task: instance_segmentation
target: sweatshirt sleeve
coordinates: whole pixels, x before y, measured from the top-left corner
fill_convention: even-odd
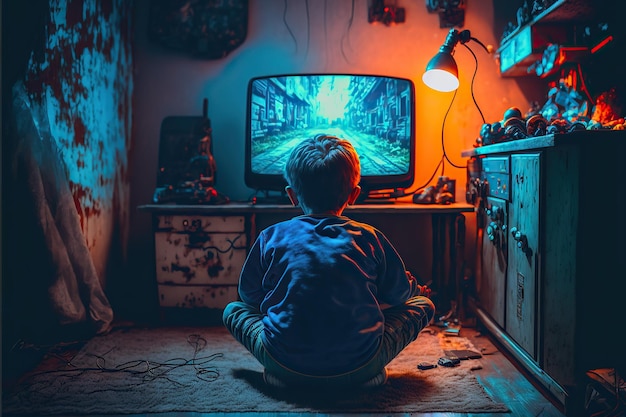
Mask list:
[[[263,280],[265,273],[265,268],[263,267],[262,250],[262,234],[260,234],[250,250],[242,269],[240,276],[238,289],[240,298],[245,303],[260,309],[261,302],[265,299],[266,292],[263,287]]]
[[[412,274],[407,271],[404,263],[397,251],[385,236],[381,234],[379,238],[383,252],[380,275],[378,279],[378,292],[377,296],[380,303],[392,306],[398,305],[404,303],[410,298],[420,294],[421,288],[417,280]]]

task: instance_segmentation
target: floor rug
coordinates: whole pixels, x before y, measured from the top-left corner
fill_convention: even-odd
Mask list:
[[[115,329],[109,334],[92,338],[65,366],[32,374],[18,385],[14,391],[3,395],[3,415],[49,415],[134,414],[168,412],[230,413],[245,412],[364,413],[452,412],[461,413],[497,413],[509,411],[505,404],[495,402],[479,383],[472,370],[484,359],[468,359],[453,367],[438,366],[427,371],[416,368],[420,362],[436,363],[446,350],[474,349],[470,341],[462,337],[452,337],[427,329],[388,365],[388,382],[381,387],[365,391],[325,394],[282,391],[267,387],[262,380],[262,367],[223,327],[182,327],[138,328]]]

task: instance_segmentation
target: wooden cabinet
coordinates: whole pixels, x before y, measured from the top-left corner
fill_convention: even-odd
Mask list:
[[[620,329],[624,328],[626,285],[626,163],[626,131],[583,131],[532,138],[480,147],[462,153],[481,161],[479,179],[480,197],[477,201],[484,237],[493,234],[490,225],[508,236],[499,243],[507,248],[497,257],[494,247],[489,239],[483,238],[480,283],[488,285],[477,291],[476,310],[479,319],[519,362],[563,404],[568,414],[576,414],[583,406],[587,371],[598,368],[615,368],[624,372],[626,347]],[[494,161],[505,161],[510,167],[502,178],[493,174]],[[493,206],[502,206],[500,222],[493,222]],[[508,195],[497,194],[503,183],[508,187]],[[493,260],[504,260],[506,269]],[[498,306],[504,304],[504,313]]]
[[[221,205],[195,205],[159,204],[140,206],[139,209],[151,213],[154,227],[155,270],[159,307],[168,311],[193,310],[194,314],[202,309],[222,310],[227,303],[238,299],[238,280],[249,248],[260,231],[273,224],[301,214],[300,208],[286,205],[230,203]],[[359,204],[348,207],[345,212],[347,216],[379,228],[393,243],[405,262],[405,266],[415,275],[431,283],[431,287],[438,290],[439,309],[449,307],[456,298],[464,262],[465,220],[463,213],[474,213],[474,207],[463,202],[444,205],[422,205],[399,202],[387,204]]]

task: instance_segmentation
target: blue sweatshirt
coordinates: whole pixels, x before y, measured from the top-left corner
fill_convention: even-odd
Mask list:
[[[250,250],[240,277],[239,292],[242,301],[258,308],[264,315],[264,345],[273,358],[291,370],[310,375],[335,375],[354,370],[369,361],[375,354],[381,342],[384,324],[381,304],[398,305],[420,293],[417,280],[406,273],[405,266],[394,247],[380,231],[369,225],[352,220],[344,216],[309,216],[303,215],[273,225],[262,231]]]

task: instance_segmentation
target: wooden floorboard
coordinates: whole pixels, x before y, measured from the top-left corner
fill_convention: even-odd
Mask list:
[[[382,417],[391,415],[401,417],[496,417],[519,416],[564,417],[560,407],[531,382],[528,376],[523,373],[523,369],[516,366],[497,346],[495,340],[475,326],[463,326],[459,335],[470,340],[483,355],[480,362],[482,369],[476,370],[475,374],[486,391],[492,395],[495,400],[504,403],[510,408],[511,412],[506,414],[500,413],[489,414],[481,413],[385,413],[368,414],[369,417]],[[199,417],[231,417],[240,414],[234,413],[202,413],[185,412],[177,413],[107,415],[102,417]],[[347,414],[289,413],[251,413],[243,413],[247,417],[309,417],[313,416],[334,417],[344,416]],[[37,370],[58,366],[58,361],[63,361],[63,355],[54,355],[47,358],[38,365]],[[10,388],[11,380],[3,381],[3,391]],[[75,345],[74,349],[80,348]]]
[[[482,332],[475,328],[468,328],[462,335],[472,341],[476,348],[482,351],[484,356],[482,363],[483,368],[475,373],[482,386],[497,400],[506,404],[511,410],[511,416],[531,416],[560,417],[564,416],[561,405],[556,402],[529,380],[528,376],[524,374],[520,368],[514,365],[511,361],[496,345],[488,334]]]

